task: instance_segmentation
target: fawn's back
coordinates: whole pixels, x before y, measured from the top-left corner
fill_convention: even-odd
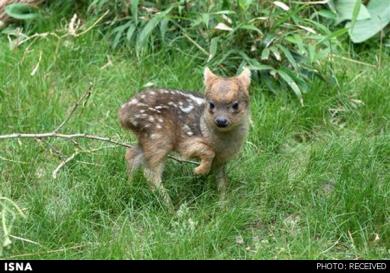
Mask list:
[[[199,94],[191,93],[182,91],[165,89],[152,88],[145,90],[134,97],[128,102],[123,104],[119,113],[122,126],[131,130],[135,133],[140,140],[145,139],[158,140],[162,138],[166,140],[170,140],[173,150],[181,140],[188,137],[201,136],[200,120],[205,106],[205,99]]]

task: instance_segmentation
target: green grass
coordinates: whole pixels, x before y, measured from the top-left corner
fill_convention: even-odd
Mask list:
[[[229,165],[230,184],[225,205],[220,205],[213,180],[203,177],[197,178],[192,175],[192,166],[169,161],[164,174],[164,182],[179,212],[170,214],[148,187],[142,175],[138,174],[133,184],[128,183],[124,159],[124,148],[105,149],[91,154],[81,154],[61,170],[56,180],[50,175],[60,161],[45,145],[31,139],[0,141],[0,194],[15,201],[25,211],[26,218],[17,217],[10,234],[37,242],[38,245],[16,239],[3,252],[3,257],[40,258],[147,259],[261,259],[306,258],[310,259],[357,258],[390,258],[390,174],[389,170],[390,146],[389,128],[390,106],[390,57],[384,57],[381,69],[336,60],[334,67],[339,85],[315,82],[306,96],[304,108],[291,94],[283,93],[274,97],[260,85],[254,84],[251,89],[253,127],[240,158]],[[0,133],[50,131],[61,122],[73,103],[84,93],[90,81],[94,84],[93,93],[87,105],[78,111],[62,131],[67,132],[87,132],[134,142],[133,136],[120,128],[117,116],[118,107],[146,83],[153,82],[159,86],[201,91],[204,64],[200,62],[196,49],[183,49],[174,53],[161,52],[138,59],[128,51],[112,52],[108,44],[94,31],[80,38],[59,41],[54,38],[36,41],[25,51],[26,46],[10,51],[6,37],[0,37]],[[73,145],[65,141],[52,139],[48,143],[68,156],[73,153]],[[106,144],[79,140],[80,145],[88,150]],[[41,53],[42,58],[35,76],[30,74],[38,62]],[[108,55],[113,65],[101,69],[107,62]],[[373,62],[374,57],[367,57],[366,61]]]

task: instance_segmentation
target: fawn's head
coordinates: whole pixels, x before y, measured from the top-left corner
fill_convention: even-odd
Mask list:
[[[249,99],[250,70],[246,67],[239,76],[227,78],[215,75],[206,67],[204,74],[205,96],[206,100],[205,119],[208,125],[220,131],[229,131],[239,125],[246,121],[248,117]]]

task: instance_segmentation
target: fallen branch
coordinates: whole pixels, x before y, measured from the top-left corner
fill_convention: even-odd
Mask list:
[[[52,131],[53,132],[41,133],[15,133],[3,135],[0,135],[0,139],[9,139],[16,138],[14,139],[27,138],[33,138],[37,139],[48,138],[52,138],[73,139],[78,139],[82,138],[87,139],[97,140],[101,141],[106,142],[120,146],[130,148],[132,148],[134,145],[113,140],[111,139],[112,138],[95,135],[83,133],[65,134]]]
[[[125,143],[111,139],[112,138],[95,135],[83,133],[66,134],[54,132],[40,133],[11,133],[13,134],[0,135],[0,139],[9,139],[32,138],[39,139],[52,138],[75,139],[87,139],[96,140],[113,144],[119,146],[130,148],[134,147],[134,144]],[[189,163],[197,165],[198,163],[194,161],[180,159],[173,156],[167,156],[176,161],[183,163]]]
[[[125,143],[108,137],[84,133],[79,133],[65,134],[59,132],[69,121],[81,104],[85,106],[88,99],[89,99],[93,85],[90,83],[89,87],[86,93],[78,99],[76,103],[72,107],[68,114],[65,118],[54,130],[50,132],[38,133],[15,133],[0,135],[0,140],[11,139],[16,139],[31,138],[37,140],[38,142],[43,139],[56,138],[64,139],[73,141],[73,143],[78,149],[73,154],[66,158],[62,159],[61,163],[53,170],[52,175],[54,179],[58,177],[58,172],[68,163],[81,153],[91,153],[101,149],[108,148],[112,148],[118,146],[129,148],[135,147],[133,144]],[[81,149],[75,139],[86,139],[99,141],[109,143],[116,146],[111,146],[89,150]],[[169,158],[181,163],[188,163],[196,165],[199,164],[196,162],[177,158],[173,156],[169,155]],[[60,153],[57,150],[56,153]]]

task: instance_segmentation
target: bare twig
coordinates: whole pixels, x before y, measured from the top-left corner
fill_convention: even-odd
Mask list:
[[[109,10],[108,10],[100,17],[89,27],[85,30],[79,33],[77,33],[73,36],[77,37],[81,36],[88,32],[98,24],[109,12]]]
[[[105,146],[103,147],[102,147],[90,150],[79,150],[75,152],[70,156],[63,160],[61,162],[57,167],[52,173],[52,176],[55,180],[57,177],[57,175],[60,169],[64,167],[65,165],[71,161],[78,155],[82,153],[91,153],[104,149],[110,148],[114,148],[117,146]]]
[[[292,1],[291,3],[297,4],[310,5],[326,4],[330,1],[328,0],[322,0],[320,1],[306,1],[308,2],[300,1]]]
[[[91,92],[93,85],[94,84],[90,83],[89,86],[88,90],[73,106],[70,112],[64,120],[57,128],[53,130],[53,132],[57,132],[66,124],[77,109],[83,100],[84,101],[83,104],[84,107],[91,94]]]
[[[35,75],[39,68],[42,57],[42,51],[40,51],[39,58],[37,63],[34,67],[30,75],[33,76]]]
[[[62,161],[52,173],[52,176],[55,180],[57,177],[57,175],[60,169],[66,165],[66,164],[72,160],[79,154],[80,154],[80,151],[77,151],[74,153],[69,157]]]
[[[343,60],[349,61],[350,62],[359,64],[364,65],[371,67],[376,67],[375,65],[368,63],[356,60],[342,56],[334,54],[331,54],[330,57],[334,57],[339,58]]]
[[[14,239],[22,241],[33,244],[41,246],[41,244],[37,242],[33,241],[29,239],[24,238],[9,234],[11,235],[8,236]]]
[[[8,161],[10,162],[24,164],[29,164],[28,162],[15,160],[10,159],[2,157],[3,156],[0,156],[0,160]]]
[[[37,252],[25,253],[6,257],[6,259],[13,259],[23,257],[33,256],[37,256],[47,254],[62,252],[65,252],[71,250],[79,249],[93,244],[89,243],[91,244],[83,244],[75,245],[70,247],[66,247],[58,249],[45,251]]]
[[[192,43],[202,52],[206,55],[209,56],[209,52],[208,52],[202,47],[194,40],[190,37],[182,27],[174,21],[172,21],[182,32],[183,36],[186,38]]]
[[[37,143],[43,147],[41,148],[48,148],[51,154],[62,160],[63,159],[66,157],[62,152],[55,147],[48,141],[42,139],[36,138]]]

